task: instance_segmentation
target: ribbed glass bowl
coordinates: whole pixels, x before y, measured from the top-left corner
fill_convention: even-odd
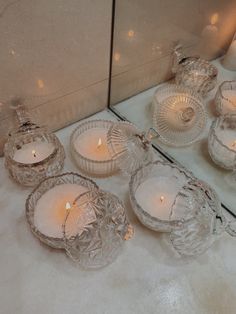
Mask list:
[[[94,130],[94,135],[96,135],[96,130],[104,130],[108,131],[113,124],[113,121],[101,120],[93,120],[87,121],[82,123],[75,129],[71,135],[70,140],[70,149],[72,157],[76,164],[83,172],[92,176],[99,177],[105,177],[111,175],[117,171],[118,169],[116,162],[111,156],[107,159],[103,160],[98,160],[94,158],[88,158],[81,154],[76,146],[76,141],[78,141],[80,136],[84,134],[87,130]],[[107,136],[104,144],[102,145],[107,145]],[[89,139],[87,145],[91,145]]]
[[[170,146],[180,147],[190,145],[199,139],[205,128],[207,119],[207,115],[201,98],[199,95],[187,88],[173,84],[167,84],[160,85],[155,92],[153,99],[153,126],[159,135],[161,141]]]
[[[40,181],[47,177],[60,173],[63,168],[64,164],[65,154],[64,149],[58,138],[53,133],[49,133],[45,128],[37,127],[35,128],[27,128],[26,130],[20,129],[15,133],[12,133],[5,145],[4,149],[5,161],[5,166],[8,170],[11,178],[18,183],[25,186],[33,186],[37,185]],[[42,144],[44,143],[53,146],[53,150],[47,157],[40,161],[31,163],[25,163],[17,161],[14,158],[15,153],[24,146],[32,143]]]
[[[47,178],[42,181],[32,192],[28,197],[26,201],[26,218],[32,232],[40,241],[50,246],[51,247],[61,249],[65,248],[65,244],[63,236],[59,237],[53,237],[46,235],[40,231],[37,227],[35,223],[35,210],[38,203],[40,199],[45,193],[49,191],[55,187],[60,185],[71,184],[75,184],[83,187],[88,190],[97,190],[98,186],[91,180],[75,173],[66,173]],[[60,195],[57,197],[60,198]],[[59,227],[62,228],[62,226]]]
[[[232,113],[236,113],[236,80],[232,81],[224,81],[219,87],[215,96],[215,101],[216,109],[219,115],[229,114]]]
[[[85,269],[94,269],[104,267],[113,261],[119,254],[123,246],[124,240],[127,240],[131,238],[133,234],[133,229],[127,219],[124,206],[120,200],[113,194],[100,190],[92,190],[81,195],[74,201],[73,206],[66,217],[65,222],[63,225],[63,231],[66,251],[69,257],[75,262]],[[76,229],[71,228],[71,225],[75,225]]]
[[[180,60],[180,61],[175,69],[176,73],[175,80],[177,84],[193,89],[198,93],[204,96],[216,86],[217,81],[218,69],[209,62],[203,59],[196,57],[187,57]]]
[[[231,115],[229,114],[221,116],[213,121],[209,132],[208,141],[208,150],[211,157],[215,164],[225,169],[231,170],[236,169],[236,113]]]

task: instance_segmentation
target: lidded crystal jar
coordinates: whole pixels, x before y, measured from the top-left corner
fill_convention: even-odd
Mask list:
[[[17,120],[19,125],[18,128],[10,133],[4,148],[5,161],[5,165],[8,170],[11,177],[18,183],[25,186],[34,186],[46,177],[57,174],[63,169],[65,156],[64,148],[55,134],[49,132],[45,127],[40,127],[31,121],[27,110],[22,104],[17,104],[12,107],[16,113]]]
[[[172,245],[181,255],[191,256],[203,253],[216,239],[216,235],[220,234],[225,230],[233,236],[236,236],[236,230],[231,223],[228,223],[222,212],[221,204],[216,193],[212,190],[210,186],[204,182],[198,180],[185,170],[176,165],[165,162],[157,161],[145,166],[137,170],[132,176],[129,184],[131,204],[135,213],[141,222],[143,224],[150,229],[169,234]]]
[[[197,92],[204,96],[216,86],[218,72],[217,68],[207,61],[198,57],[190,56],[192,57],[186,57],[183,53],[181,46],[177,46],[174,51],[174,64],[172,70],[175,75],[175,79],[176,83],[193,89]]]

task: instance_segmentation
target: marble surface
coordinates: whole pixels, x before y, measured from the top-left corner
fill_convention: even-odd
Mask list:
[[[207,126],[205,129],[203,134],[197,142],[190,146],[182,148],[175,148],[162,144],[159,139],[154,139],[153,142],[159,146],[172,157],[187,168],[191,170],[197,177],[209,183],[216,190],[220,197],[222,202],[233,212],[236,214],[236,198],[235,194],[236,190],[229,178],[229,172],[222,169],[213,163],[208,153],[207,140],[209,129],[213,120],[217,117],[215,109],[214,97],[219,84],[226,80],[236,80],[236,72],[227,70],[222,66],[219,58],[212,63],[215,64],[219,71],[216,87],[210,92],[204,100],[204,103],[206,107],[208,117]],[[152,124],[151,108],[150,107],[156,86],[131,98],[118,104],[114,108],[119,112],[127,119],[135,124],[143,130],[147,130]],[[135,115],[133,114],[135,110]]]
[[[235,239],[231,238],[226,234],[222,235],[208,252],[195,259],[182,259],[171,249],[167,235],[155,233],[142,226],[134,215],[130,207],[128,192],[128,178],[120,175],[104,179],[95,179],[99,186],[115,194],[125,203],[128,216],[135,229],[135,235],[133,239],[126,242],[122,253],[114,263],[103,269],[95,271],[83,271],[71,262],[62,252],[51,249],[39,242],[31,233],[25,219],[25,200],[31,189],[20,187],[10,180],[3,164],[3,159],[0,159],[0,246],[1,253],[0,262],[0,314],[39,314],[43,313],[54,314],[87,314],[113,314],[124,313],[141,314],[145,313],[150,314],[156,313],[161,314],[234,314],[236,307],[236,262]],[[64,171],[78,171],[71,160],[69,152],[69,136],[78,123],[56,132],[66,148],[66,162]],[[104,111],[91,118],[117,119],[110,113]]]

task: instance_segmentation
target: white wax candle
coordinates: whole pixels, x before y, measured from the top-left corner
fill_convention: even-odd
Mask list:
[[[234,130],[226,129],[228,130],[224,130],[224,132],[220,132],[218,135],[218,137],[223,144],[227,146],[232,150],[236,151],[236,131]]]
[[[222,99],[223,108],[223,112],[225,113],[229,113],[233,111],[236,111],[236,90],[224,90],[222,93],[222,94],[225,99]]]
[[[141,184],[136,191],[135,196],[138,203],[143,209],[152,216],[162,220],[170,220],[171,208],[181,187],[181,185],[176,178],[172,176],[170,177],[165,177],[162,176],[158,177],[152,177],[148,179]]]
[[[108,129],[102,128],[94,128],[86,131],[79,135],[75,141],[75,148],[78,152],[80,154],[84,157],[91,160],[102,161],[110,160],[111,158],[110,154],[108,150],[107,141],[107,135]]]
[[[65,221],[67,211],[66,206],[67,203],[72,204],[75,199],[80,195],[89,190],[81,185],[73,184],[62,184],[57,186],[56,186],[42,195],[42,196],[37,203],[35,210],[34,217],[34,222],[39,231],[47,236],[59,238],[62,238],[63,234],[62,226]],[[76,228],[76,225],[70,219],[71,229]],[[70,232],[73,233],[73,230]]]
[[[227,68],[231,70],[236,70],[236,38],[231,44],[222,62],[223,65]]]
[[[54,150],[54,146],[52,143],[42,142],[35,142],[37,141],[29,143],[22,145],[22,147],[21,148],[15,151],[13,158],[15,161],[26,164],[31,164],[39,162],[47,158]]]

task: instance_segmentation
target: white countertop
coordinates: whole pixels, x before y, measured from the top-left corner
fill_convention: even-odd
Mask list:
[[[236,242],[226,234],[222,235],[207,253],[195,259],[181,259],[170,247],[167,236],[150,231],[140,224],[130,208],[128,193],[128,178],[118,175],[105,179],[95,179],[100,187],[110,191],[120,197],[125,203],[130,220],[135,229],[135,235],[133,239],[126,242],[122,253],[114,263],[105,268],[95,271],[83,271],[69,260],[63,252],[51,249],[39,242],[31,233],[25,218],[25,200],[30,190],[19,186],[9,179],[3,163],[3,159],[0,159],[0,251],[0,314],[87,314],[114,314],[123,313],[146,314],[161,313],[190,314],[194,313],[209,314],[236,314]],[[78,123],[61,130],[57,134],[66,148],[66,158],[65,171],[78,171],[72,162],[69,155],[69,136]],[[104,111],[91,118],[116,119],[110,113]]]

